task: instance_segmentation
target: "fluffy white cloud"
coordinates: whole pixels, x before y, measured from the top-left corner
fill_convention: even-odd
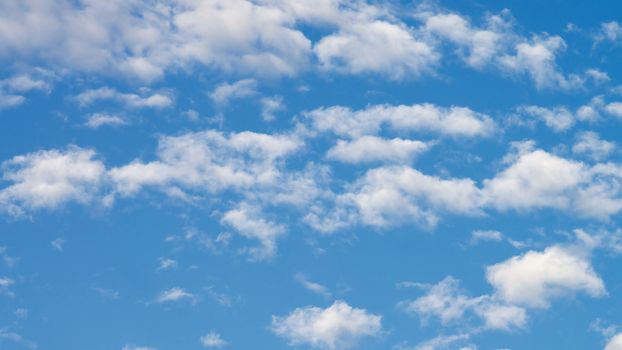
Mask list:
[[[569,110],[564,107],[560,107],[548,108],[536,106],[523,106],[518,108],[518,112],[544,120],[545,124],[556,132],[566,131],[574,125],[575,121],[575,117]]]
[[[495,130],[495,124],[489,116],[474,111],[464,107],[452,107],[448,108],[440,107],[430,104],[416,104],[411,106],[405,105],[394,106],[388,105],[374,105],[361,110],[354,111],[347,107],[337,106],[316,109],[304,113],[304,117],[310,122],[313,129],[320,132],[331,132],[341,136],[355,137],[378,134],[384,127],[401,133],[412,132],[431,132],[447,136],[464,137],[488,136]]]
[[[352,141],[338,140],[337,144],[327,152],[327,158],[336,160],[347,163],[359,163],[383,161],[386,162],[409,163],[418,154],[425,151],[429,148],[429,144],[420,141],[397,138],[391,139],[385,139],[374,136],[363,136]]]
[[[479,317],[484,328],[491,329],[508,330],[524,327],[527,321],[527,314],[524,308],[498,301],[494,296],[485,295],[477,297],[470,297],[464,294],[459,285],[459,281],[450,276],[435,285],[427,287],[427,293],[419,299],[403,301],[398,304],[399,308],[408,313],[416,314],[423,318],[436,317],[443,323],[457,322],[464,323],[471,314]]]
[[[248,97],[257,94],[257,81],[254,79],[243,79],[232,83],[223,83],[217,86],[214,90],[209,93],[209,97],[218,105],[226,105],[230,100]]]
[[[274,96],[272,97],[265,97],[260,100],[261,104],[261,115],[263,120],[267,122],[274,121],[276,118],[275,113],[281,111],[285,109],[283,102],[283,98],[280,96]]]
[[[616,165],[598,164],[592,167],[582,163],[562,158],[541,150],[523,150],[509,167],[497,174],[494,178],[485,180],[482,190],[485,205],[500,210],[514,209],[519,210],[525,210],[541,208],[554,208],[574,213],[587,218],[605,219],[618,212],[622,209],[622,201],[620,197],[620,183],[622,174]]]
[[[375,226],[391,226],[401,222],[413,222],[430,227],[435,225],[438,220],[438,213],[443,212],[456,213],[470,215],[477,215],[481,214],[479,190],[471,179],[444,179],[423,174],[412,168],[396,166],[397,167],[382,167],[370,170],[353,184],[346,193],[340,195],[338,199],[339,203],[353,206],[357,211],[360,221],[365,224]]]
[[[122,117],[115,115],[106,114],[100,113],[96,113],[91,115],[90,115],[84,125],[89,128],[94,129],[99,128],[103,126],[120,126],[128,123]]]
[[[607,104],[605,107],[605,111],[611,115],[616,116],[614,117],[622,118],[622,102],[614,102]]]
[[[280,174],[276,166],[277,161],[301,147],[299,141],[289,136],[262,134],[250,132],[234,133],[227,135],[217,131],[209,130],[201,132],[190,133],[174,137],[162,137],[159,142],[158,153],[158,160],[146,163],[137,160],[127,165],[110,169],[109,175],[119,193],[130,196],[145,186],[157,186],[167,189],[175,189],[179,186],[204,191],[214,192],[230,188],[248,188],[254,185],[273,183]]]
[[[501,67],[511,73],[518,74],[526,74],[533,80],[537,88],[551,88],[572,89],[580,87],[583,82],[581,78],[575,75],[566,76],[560,72],[555,60],[557,53],[566,47],[564,40],[558,36],[536,36],[530,41],[521,42],[515,45],[515,53],[503,55],[498,61]]]
[[[343,301],[337,301],[325,309],[310,306],[296,309],[286,316],[272,316],[272,332],[284,338],[293,346],[307,345],[314,348],[323,349],[346,349],[352,347],[362,338],[368,336],[377,336],[381,331],[381,316],[372,314],[363,309],[353,308]]]
[[[213,331],[210,331],[210,332],[200,338],[201,345],[205,348],[219,348],[228,345],[228,342],[221,338],[220,334],[219,334]]]
[[[56,208],[70,201],[85,203],[90,202],[98,191],[105,174],[105,168],[102,162],[95,159],[95,151],[74,147],[70,147],[65,150],[57,150],[41,151],[15,157],[2,163],[3,180],[13,183],[0,190],[0,206],[6,212],[13,215],[19,215],[28,210],[34,210],[46,208],[51,209]]]
[[[530,251],[522,255],[514,257],[505,261],[488,267],[486,274],[488,282],[495,288],[495,293],[501,298],[509,303],[538,308],[548,308],[551,298],[583,292],[595,298],[606,294],[604,283],[592,268],[586,252],[578,248],[554,245],[540,252],[536,251]]]
[[[106,87],[84,91],[74,97],[75,101],[82,106],[87,106],[102,100],[112,100],[121,103],[130,108],[163,108],[168,107],[174,104],[174,100],[170,96],[160,93],[137,95],[139,94],[122,93],[114,89]]]
[[[604,350],[622,350],[622,333],[620,333],[611,338],[607,345],[606,345]]]
[[[369,73],[383,73],[394,79],[412,76],[416,77],[431,70],[440,57],[429,44],[415,37],[412,30],[404,25],[377,19],[362,19],[358,18],[349,22],[345,20],[338,32],[324,37],[313,47],[322,68],[339,72],[352,74]]]
[[[616,148],[616,144],[617,143],[600,139],[599,135],[594,132],[589,131],[578,134],[576,143],[572,147],[573,154],[583,154],[588,156],[595,160],[601,160],[607,158]]]
[[[504,42],[508,40],[506,32],[508,26],[504,18],[498,15],[491,15],[487,17],[486,27],[481,29],[473,27],[466,18],[455,13],[425,13],[421,16],[424,18],[424,30],[449,41],[455,44],[461,49],[458,53],[465,61],[469,65],[478,68],[490,63],[504,48]],[[467,52],[462,52],[465,48]]]
[[[294,74],[306,62],[311,50],[310,41],[300,32],[294,28],[296,18],[268,2],[259,3],[243,0],[212,0],[208,1],[178,0],[165,4],[137,1],[114,0],[103,3],[88,1],[58,1],[53,4],[33,0],[25,1],[10,0],[0,3],[0,58],[15,55],[27,61],[42,59],[62,67],[89,72],[125,74],[147,81],[159,78],[168,70],[174,70],[198,64],[231,72],[235,71],[266,75]]]
[[[236,208],[225,212],[221,220],[222,223],[235,229],[238,233],[247,238],[256,239],[260,242],[260,246],[248,249],[252,259],[257,260],[263,260],[273,257],[276,252],[276,240],[281,236],[285,234],[286,230],[285,226],[280,224],[269,221],[262,217],[260,209],[246,203],[242,203]]]

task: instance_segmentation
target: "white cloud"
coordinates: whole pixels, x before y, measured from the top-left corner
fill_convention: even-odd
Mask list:
[[[344,20],[337,33],[324,36],[314,47],[314,51],[323,69],[349,74],[376,73],[384,74],[393,79],[398,79],[406,77],[417,77],[432,70],[433,66],[437,63],[439,56],[429,44],[415,37],[413,31],[405,25],[377,19],[358,19],[350,21]]]
[[[58,251],[61,252],[63,251],[65,240],[61,238],[57,238],[50,243],[52,247],[53,248]]]
[[[488,267],[486,274],[488,282],[495,288],[495,293],[501,298],[507,302],[514,304],[537,308],[547,308],[552,298],[583,292],[593,297],[598,297],[606,294],[604,283],[593,269],[586,253],[577,247],[555,245],[547,248],[543,251],[530,251],[522,255],[514,257],[505,261]]]
[[[264,121],[268,122],[273,121],[276,119],[275,113],[285,109],[283,102],[283,98],[280,96],[275,96],[271,97],[265,97],[260,100],[261,104],[261,115]]]
[[[325,309],[310,306],[296,309],[285,317],[273,316],[272,321],[272,332],[284,338],[293,346],[307,345],[319,349],[346,349],[354,346],[361,338],[379,335],[382,329],[381,324],[381,316],[372,314],[363,309],[353,308],[343,301],[335,301],[332,305]]]
[[[160,261],[160,263],[157,269],[158,270],[163,270],[176,269],[178,266],[178,262],[175,260],[167,258],[161,258]]]
[[[494,230],[474,230],[471,234],[471,238],[470,240],[471,244],[476,244],[480,242],[487,241],[498,242],[503,239],[503,235],[501,232]]]
[[[300,273],[294,274],[294,279],[299,283],[306,289],[325,298],[330,298],[331,294],[327,287],[311,280],[305,275]]]
[[[206,348],[219,348],[228,345],[227,341],[223,340],[219,334],[213,331],[210,331],[210,332],[200,338],[200,342],[203,347]]]
[[[622,333],[620,333],[611,338],[607,344],[604,350],[622,350]]]
[[[175,71],[199,65],[228,72],[264,75],[293,75],[305,65],[311,52],[311,43],[302,33],[294,28],[296,18],[270,2],[259,3],[243,0],[214,0],[208,1],[176,0],[166,4],[134,1],[113,0],[105,3],[86,1],[77,2],[61,0],[53,4],[34,1],[26,3],[10,0],[0,3],[0,57],[10,57],[33,63],[42,60],[59,67],[81,72],[93,72],[103,74],[124,74],[130,78],[151,81],[162,77],[166,71]]]
[[[211,100],[218,105],[224,105],[228,104],[230,100],[245,98],[257,94],[257,81],[254,79],[244,79],[231,83],[223,83],[219,85],[212,91],[208,94]]]
[[[440,107],[430,104],[417,104],[409,106],[405,105],[394,106],[388,105],[374,105],[361,110],[354,111],[347,107],[337,106],[316,109],[304,113],[305,118],[310,122],[313,129],[320,132],[331,132],[341,136],[357,137],[365,135],[376,135],[385,127],[391,130],[402,133],[411,132],[431,132],[447,136],[462,137],[479,137],[491,135],[495,128],[495,124],[489,116],[474,111],[464,107],[452,107],[448,108]]]
[[[499,60],[500,67],[510,73],[517,74],[527,74],[533,81],[538,89],[549,88],[572,89],[578,88],[583,84],[583,80],[579,77],[575,75],[566,76],[560,72],[556,62],[556,54],[565,48],[566,44],[562,38],[558,36],[536,36],[530,41],[521,42],[515,45],[515,55],[507,54],[502,56]]]
[[[606,22],[601,23],[600,32],[596,35],[595,40],[600,41],[607,40],[612,42],[616,42],[622,39],[622,26],[618,22],[614,21]]]
[[[70,201],[85,203],[91,201],[98,190],[105,172],[105,166],[98,160],[94,159],[96,153],[92,150],[75,147],[70,147],[65,151],[56,150],[40,151],[15,157],[2,163],[3,179],[13,183],[0,190],[0,202],[5,212],[14,215],[24,214],[28,210],[34,210],[46,208],[51,209],[56,208]]]
[[[112,115],[103,113],[96,113],[91,115],[90,115],[84,125],[89,128],[96,129],[103,126],[120,126],[128,124],[122,117],[116,115]]]
[[[508,25],[503,17],[496,15],[488,15],[486,22],[486,28],[482,29],[474,28],[467,19],[460,15],[455,13],[424,14],[424,30],[449,41],[453,43],[462,49],[467,49],[467,53],[460,51],[458,53],[464,60],[467,64],[476,68],[480,68],[491,62],[504,48],[504,42],[508,41],[509,34],[505,34]]]
[[[605,111],[611,115],[616,116],[614,117],[622,118],[622,102],[614,102],[607,104],[605,107]]]
[[[173,287],[173,288],[163,291],[157,296],[155,300],[157,303],[161,303],[174,302],[188,299],[189,300],[194,300],[195,296],[181,288],[177,287]]]
[[[564,107],[560,107],[548,108],[536,106],[523,106],[518,108],[519,112],[541,119],[545,122],[545,124],[556,132],[562,132],[567,130],[573,126],[575,122],[575,118],[571,112]]]
[[[359,163],[383,161],[388,162],[407,163],[413,160],[416,155],[425,151],[430,147],[429,144],[420,141],[397,138],[391,139],[385,139],[374,136],[362,136],[352,141],[338,140],[337,144],[328,151],[327,158],[336,160],[347,163]]]
[[[25,97],[21,96],[22,95],[5,94],[1,92],[0,93],[0,110],[3,109],[13,108],[18,106],[22,104],[26,101]]]
[[[424,319],[434,316],[438,318],[443,324],[454,323],[464,324],[471,314],[476,315],[480,318],[483,327],[487,329],[508,330],[524,327],[527,321],[526,310],[520,307],[502,302],[493,296],[485,295],[477,297],[467,297],[459,287],[459,281],[450,276],[435,285],[427,287],[428,291],[425,295],[414,300],[403,301],[398,304],[399,308],[405,312],[417,314]]]
[[[142,346],[138,346],[129,344],[127,344],[122,347],[122,350],[158,350],[155,348]]]
[[[130,108],[162,108],[169,107],[174,104],[173,98],[165,94],[161,93],[148,94],[146,93],[139,94],[123,93],[108,87],[102,87],[102,88],[87,90],[73,97],[75,101],[82,106],[87,106],[103,100],[109,100],[121,103]]]
[[[225,212],[220,223],[230,226],[243,236],[252,239],[257,239],[260,245],[257,247],[249,248],[248,252],[253,260],[262,260],[270,258],[274,256],[276,252],[276,240],[281,236],[285,234],[286,230],[284,225],[269,221],[262,217],[259,208],[253,206],[246,203],[241,203],[237,208]]]
[[[616,148],[616,144],[617,143],[600,139],[599,135],[594,132],[586,131],[577,135],[577,140],[572,147],[573,153],[586,155],[595,160],[602,160],[608,157]]]
[[[470,350],[474,350],[475,348],[465,346],[457,348],[457,343],[463,343],[467,341],[470,337],[470,335],[466,333],[461,334],[447,335],[441,335],[425,341],[413,347],[403,345],[399,345],[393,348],[396,350],[446,350],[451,349]]]
[[[601,83],[606,82],[611,80],[611,79],[607,73],[593,68],[591,69],[586,70],[586,75],[593,79],[595,83]]]
[[[390,226],[403,222],[413,222],[430,227],[434,226],[438,220],[438,213],[443,212],[456,213],[470,215],[477,215],[481,214],[479,190],[471,179],[444,179],[423,174],[412,168],[396,166],[397,167],[382,167],[370,170],[353,184],[346,193],[339,195],[338,200],[339,204],[352,206],[357,210],[359,220],[366,225],[379,226]]]
[[[514,209],[521,211],[540,208],[553,208],[577,214],[586,218],[605,219],[621,210],[622,206],[619,189],[622,174],[618,168],[612,165],[598,164],[592,167],[582,163],[562,158],[541,150],[523,151],[511,165],[491,179],[484,180],[484,185],[482,189],[485,205],[500,210]]]
[[[273,183],[281,175],[276,165],[279,160],[298,149],[300,145],[299,141],[287,135],[276,135],[248,132],[232,133],[228,135],[212,130],[159,138],[158,160],[147,163],[136,160],[126,165],[110,169],[109,174],[117,192],[126,196],[133,195],[145,186],[157,186],[164,189],[178,189],[178,186],[205,191],[215,192],[227,189],[247,189],[253,186]]]

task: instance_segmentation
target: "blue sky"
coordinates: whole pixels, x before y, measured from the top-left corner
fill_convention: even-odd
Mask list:
[[[618,225],[622,204],[622,167],[618,136],[622,130],[622,30],[621,7],[610,1],[499,1],[217,0],[131,1],[7,0],[0,7],[0,348],[53,350],[302,349],[482,350],[487,349],[622,349],[620,260],[622,232]]]

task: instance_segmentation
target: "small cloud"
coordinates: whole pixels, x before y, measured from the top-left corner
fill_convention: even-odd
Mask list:
[[[227,341],[223,340],[219,334],[213,331],[210,331],[209,333],[204,336],[203,335],[200,339],[201,345],[205,348],[219,348],[228,345]]]
[[[183,300],[187,299],[194,300],[196,296],[178,287],[174,287],[164,291],[159,294],[155,300],[158,303],[163,303],[174,302]]]
[[[165,258],[161,258],[160,261],[159,268],[158,266],[157,270],[164,270],[175,269],[178,267],[178,263],[176,260]]]
[[[294,279],[306,289],[311,292],[321,296],[327,299],[331,297],[331,294],[327,287],[324,286],[311,280],[305,275],[301,273],[294,274]]]
[[[120,293],[116,291],[109,289],[97,287],[92,288],[97,292],[99,296],[105,299],[115,300],[120,298]]]
[[[471,233],[470,243],[474,245],[479,243],[488,241],[489,242],[499,242],[503,239],[503,235],[501,232],[494,230],[476,230]]]
[[[110,126],[115,127],[125,125],[128,123],[124,119],[118,116],[114,115],[104,114],[100,113],[96,113],[88,117],[88,118],[84,125],[89,128],[93,129],[97,129],[103,126]]]
[[[223,83],[219,85],[211,92],[209,94],[210,99],[216,104],[222,106],[227,105],[230,100],[245,98],[257,94],[257,81],[254,79],[244,79],[231,83]]]
[[[57,238],[50,243],[53,249],[58,250],[56,251],[62,252],[64,247],[65,241],[65,240],[61,238]]]

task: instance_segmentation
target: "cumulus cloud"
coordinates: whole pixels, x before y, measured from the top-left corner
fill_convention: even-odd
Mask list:
[[[306,120],[310,122],[313,129],[319,132],[331,132],[339,136],[357,137],[365,135],[375,135],[385,128],[402,133],[409,132],[430,132],[446,136],[461,137],[482,137],[490,135],[495,130],[495,124],[489,116],[474,111],[465,107],[441,107],[430,104],[416,104],[395,106],[389,105],[374,105],[361,110],[354,111],[347,107],[337,106],[317,109],[303,113]]]
[[[222,223],[231,227],[244,237],[258,240],[260,245],[256,247],[247,250],[253,260],[262,260],[273,257],[276,252],[276,240],[281,236],[285,234],[286,230],[284,225],[269,221],[262,216],[259,208],[253,206],[246,203],[242,203],[236,208],[225,212],[221,220]]]
[[[6,213],[13,215],[20,215],[30,210],[45,209],[53,209],[71,201],[82,203],[90,202],[98,191],[100,185],[105,174],[105,168],[102,162],[95,158],[95,151],[76,147],[70,147],[65,150],[56,150],[40,151],[15,157],[2,163],[3,180],[13,183],[7,187],[0,189],[0,203]]]
[[[371,162],[386,162],[407,163],[413,160],[416,155],[425,151],[429,148],[429,144],[420,141],[397,138],[391,139],[385,139],[374,136],[363,136],[352,141],[338,140],[336,145],[329,150],[327,154],[327,158],[353,164]]]
[[[519,113],[522,113],[542,120],[549,127],[556,132],[562,132],[567,130],[575,124],[575,117],[567,108],[559,106],[552,108],[548,108],[537,106],[523,106],[518,108]]]
[[[398,308],[405,312],[419,315],[423,318],[436,317],[444,324],[460,322],[464,323],[466,319],[474,315],[478,317],[483,327],[489,329],[509,330],[524,327],[527,321],[527,314],[525,309],[499,300],[493,296],[485,295],[477,297],[469,297],[461,290],[458,280],[450,276],[444,279],[437,284],[429,286],[426,294],[414,300],[403,301],[398,304]]]
[[[416,77],[431,70],[440,57],[433,47],[424,41],[415,37],[412,30],[400,23],[393,23],[378,19],[368,19],[362,20],[358,18],[351,21],[344,21],[338,32],[324,37],[316,44],[313,49],[323,69],[352,74],[369,73],[382,73],[394,79],[406,77]]]
[[[496,294],[509,303],[537,308],[544,308],[548,307],[552,298],[583,292],[595,298],[606,294],[604,283],[593,269],[586,253],[573,247],[554,245],[542,251],[530,251],[522,255],[511,258],[505,261],[488,267],[486,272],[487,280],[494,288]]]
[[[212,91],[208,94],[211,100],[218,105],[224,105],[228,104],[230,100],[244,98],[257,94],[257,81],[254,79],[244,79],[231,83],[223,83],[219,85]]]
[[[273,316],[271,329],[274,333],[284,338],[293,346],[305,345],[319,349],[347,349],[353,347],[361,338],[379,335],[382,329],[381,322],[381,316],[372,314],[363,309],[354,308],[342,301],[335,301],[332,305],[324,309],[317,307],[310,306],[296,309],[286,316]]]
[[[556,63],[556,54],[566,48],[566,44],[562,38],[558,36],[536,36],[530,41],[521,42],[515,45],[515,53],[503,55],[499,60],[500,66],[508,72],[514,74],[523,74],[528,75],[539,89],[546,88],[574,89],[579,87],[583,84],[583,80],[577,75],[564,75],[559,69]]]
[[[588,131],[577,134],[577,140],[572,147],[573,153],[578,154],[585,155],[595,160],[602,160],[608,157],[616,148],[616,143],[611,141],[602,140],[597,133]]]
[[[622,333],[619,333],[610,339],[606,346],[604,350],[622,350]]]
[[[133,195],[144,186],[153,186],[172,189],[180,187],[216,192],[225,189],[248,188],[254,185],[270,183],[275,181],[280,173],[276,167],[276,162],[301,147],[299,141],[287,135],[275,135],[246,132],[227,134],[211,130],[176,136],[168,136],[160,138],[158,149],[158,160],[146,163],[136,160],[126,165],[109,169],[109,175],[115,186],[117,192],[127,196]]]

